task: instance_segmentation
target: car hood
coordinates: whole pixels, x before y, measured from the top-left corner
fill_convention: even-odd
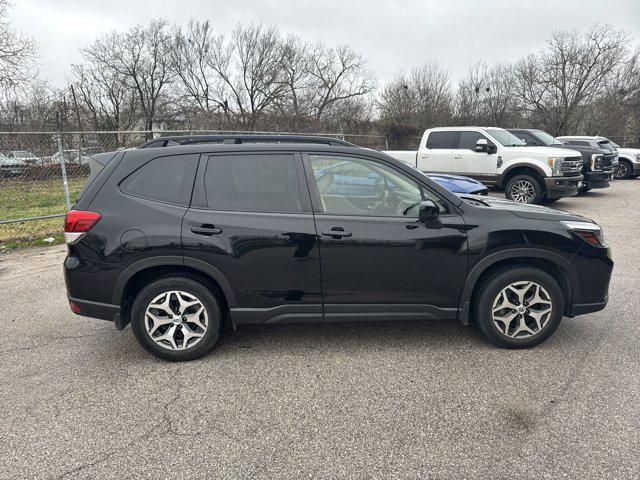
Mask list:
[[[427,176],[442,186],[455,193],[465,193],[476,192],[487,188],[481,183],[468,177],[444,174],[427,174]]]
[[[617,150],[619,153],[635,155],[638,154],[640,154],[640,149],[634,148],[618,148]]]
[[[508,211],[522,218],[541,220],[567,220],[593,222],[592,220],[574,213],[542,206],[538,205],[524,204],[505,199],[502,199],[488,196],[470,195],[459,195],[463,200],[467,198],[477,203],[490,208]]]
[[[581,153],[578,151],[570,148],[558,147],[550,147],[530,146],[525,147],[513,147],[516,148],[522,148],[529,152],[536,153],[542,155],[546,155],[550,157],[560,157],[577,156],[581,156]]]

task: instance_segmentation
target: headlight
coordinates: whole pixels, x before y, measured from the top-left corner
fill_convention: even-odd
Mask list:
[[[604,235],[600,226],[594,223],[575,221],[561,221],[560,223],[567,227],[570,230],[575,233],[588,243],[595,246],[605,246],[604,241]]]
[[[605,162],[603,157],[599,155],[596,154],[592,155],[592,156],[590,164],[591,164],[591,169],[592,171],[596,171],[603,170]]]
[[[552,171],[552,176],[558,176],[562,175],[561,168],[563,158],[549,157],[548,160],[548,164]]]

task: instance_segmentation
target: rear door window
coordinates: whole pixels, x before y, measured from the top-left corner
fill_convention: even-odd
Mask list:
[[[426,145],[426,148],[431,149],[450,149],[454,148],[454,143],[455,137],[457,132],[453,131],[436,131],[429,134]]]
[[[119,186],[123,193],[165,203],[184,206],[189,206],[199,155],[176,155],[156,158],[148,162],[128,176]]]
[[[295,156],[291,154],[267,154],[217,155],[209,157],[204,179],[206,199],[208,207],[215,210],[261,212],[302,213],[304,201]]]

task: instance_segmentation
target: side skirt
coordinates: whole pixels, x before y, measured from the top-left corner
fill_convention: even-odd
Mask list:
[[[429,305],[415,304],[325,304],[323,313],[321,304],[313,305],[286,305],[270,308],[230,308],[230,314],[235,324],[263,324],[319,322],[380,321],[432,319],[456,319],[458,315],[458,308],[440,308]]]

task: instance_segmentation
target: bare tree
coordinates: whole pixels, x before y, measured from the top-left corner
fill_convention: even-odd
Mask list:
[[[109,130],[127,130],[133,128],[139,117],[138,111],[137,96],[125,77],[112,69],[104,69],[90,63],[85,64],[72,65],[72,81],[76,89],[78,105],[89,114],[91,120],[92,128],[96,130],[104,129]]]
[[[366,63],[363,57],[345,45],[340,45],[336,47],[328,47],[319,43],[310,49],[308,62],[309,66],[309,73],[313,80],[312,87],[317,94],[313,101],[313,115],[319,119],[338,102],[366,95],[372,91],[375,85],[373,75],[366,67]]]
[[[382,117],[388,121],[395,122],[402,122],[422,128],[426,128],[447,122],[451,119],[452,99],[451,84],[448,72],[435,63],[427,63],[415,68],[407,75],[400,75],[382,88],[378,103]]]
[[[584,34],[574,31],[560,31],[553,34],[546,49],[536,55],[532,55],[519,62],[516,67],[517,93],[531,116],[533,121],[554,134],[560,134],[576,131],[586,106],[603,92],[606,77],[616,71],[624,62],[627,56],[628,34],[604,25],[597,25]]]
[[[167,23],[162,20],[153,20],[148,27],[137,26],[124,33],[113,32],[97,39],[93,45],[83,50],[84,56],[98,68],[110,71],[110,75],[114,78],[123,78],[136,93],[141,115],[146,130],[153,130],[154,123],[166,97],[166,88],[171,80],[172,74],[169,63],[170,55],[170,39],[167,29]]]
[[[216,71],[214,67],[215,63],[221,57],[214,50],[223,44],[222,36],[213,36],[211,24],[208,20],[200,21],[191,19],[185,29],[179,27],[175,29],[171,51],[171,66],[178,81],[176,86],[180,91],[180,99],[187,108],[193,108],[204,113],[220,112],[229,113],[228,99],[228,88],[225,82]]]
[[[498,64],[490,67],[482,62],[471,67],[466,78],[460,81],[458,85],[457,100],[456,105],[458,121],[467,124],[483,124],[495,126],[506,126],[506,123],[514,121],[519,109],[517,98],[514,93],[514,78],[513,66]]]
[[[35,43],[32,39],[21,34],[11,27],[7,18],[7,12],[9,5],[9,0],[0,0],[0,88],[5,89],[12,89],[23,85],[33,80],[36,75],[36,67],[35,63],[38,57],[37,48]]]

